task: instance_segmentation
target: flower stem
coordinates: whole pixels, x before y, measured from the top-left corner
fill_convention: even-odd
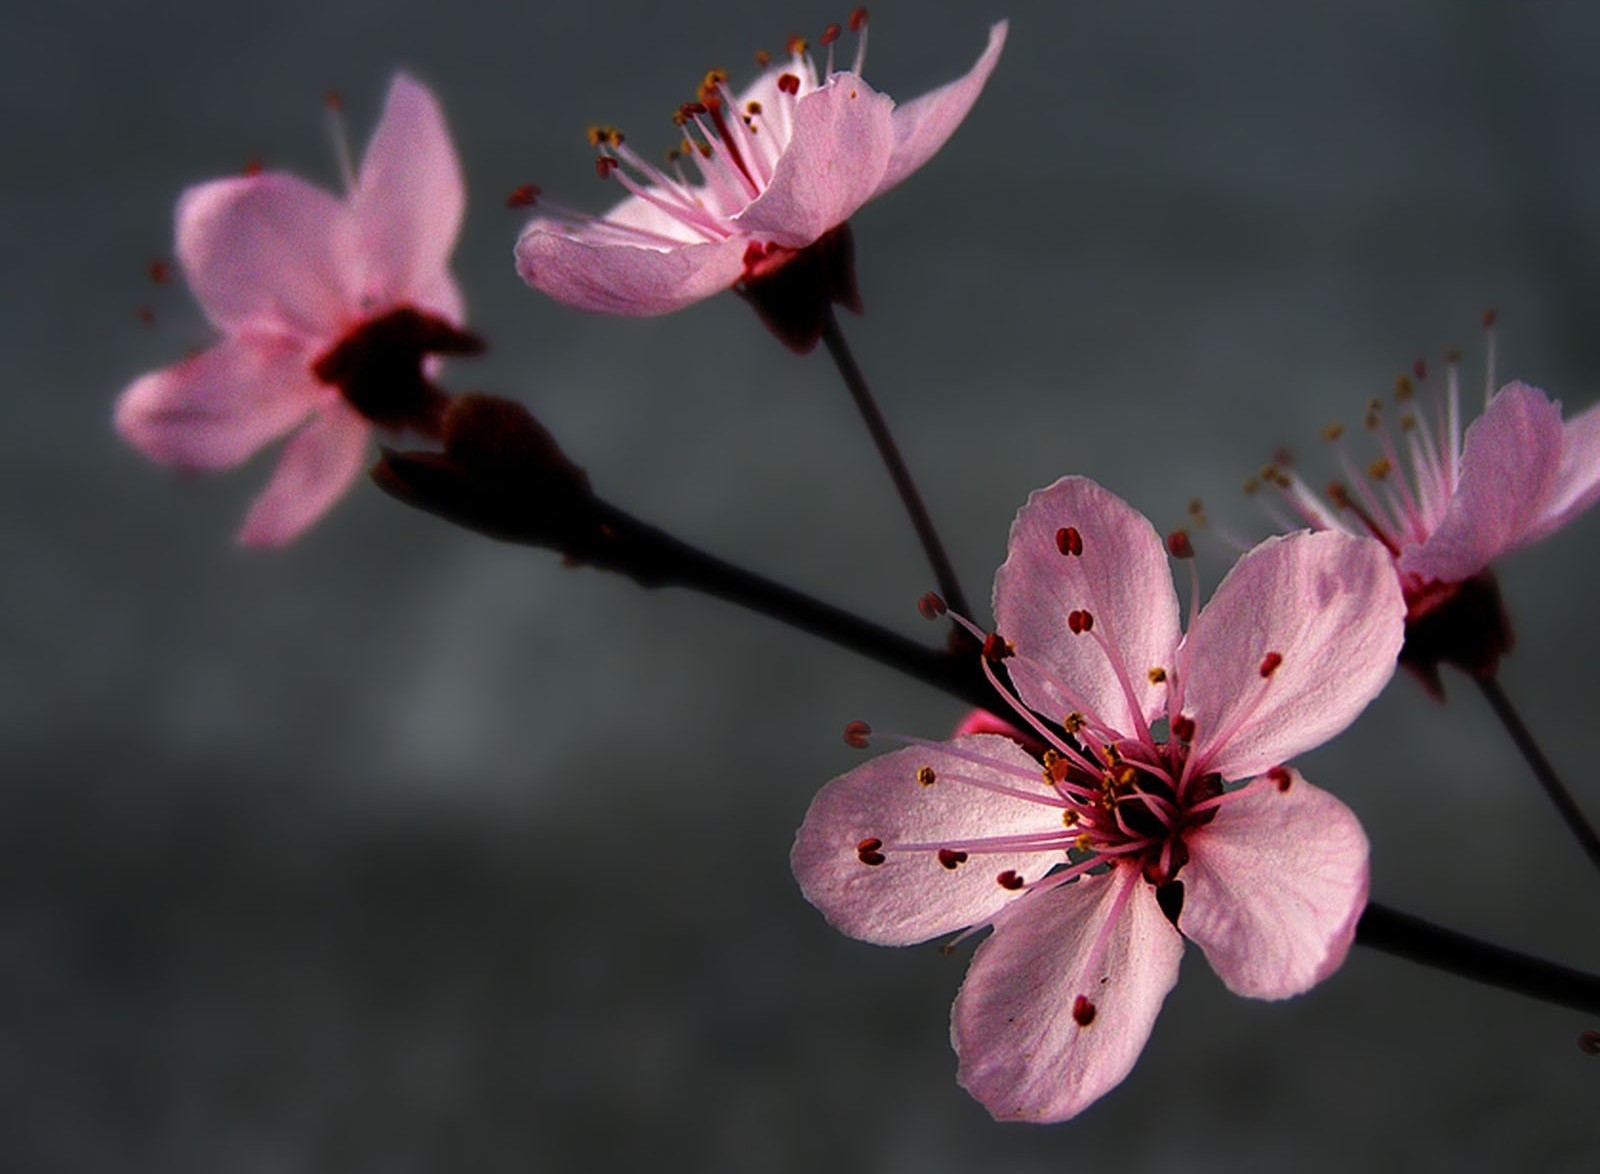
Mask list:
[[[1595,867],[1600,869],[1600,836],[1578,806],[1516,711],[1495,677],[1474,675],[1474,679],[1497,717],[1505,728],[1550,800]]]
[[[939,592],[954,613],[971,618],[973,614],[913,479],[841,330],[833,307],[829,303],[824,313],[822,338],[854,401],[902,500],[935,577]]]
[[[605,525],[629,551],[628,566],[619,568],[645,586],[674,585],[693,589],[777,620],[904,673],[976,707],[992,708],[997,698],[981,672],[978,657],[929,648],[842,609],[709,554],[606,503],[596,501]]]
[[[1590,1014],[1600,1014],[1600,977],[1481,941],[1376,903],[1370,903],[1358,923],[1356,943],[1461,977]]]

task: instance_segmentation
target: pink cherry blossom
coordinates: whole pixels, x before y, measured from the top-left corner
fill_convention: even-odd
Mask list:
[[[1321,496],[1287,465],[1269,467],[1265,479],[1280,491],[1291,515],[1274,514],[1284,527],[1300,524],[1375,537],[1389,550],[1408,605],[1408,641],[1404,659],[1438,693],[1437,664],[1442,660],[1479,675],[1491,675],[1511,639],[1490,569],[1499,558],[1549,536],[1600,500],[1600,404],[1563,423],[1561,405],[1533,386],[1513,381],[1490,396],[1494,376],[1488,376],[1485,411],[1462,432],[1458,373],[1454,361],[1448,366],[1443,393],[1431,404],[1427,389],[1406,376],[1397,387],[1399,436],[1390,430],[1381,401],[1370,402],[1365,423],[1379,444],[1379,456],[1362,470],[1343,448],[1342,428],[1327,429],[1345,477]]]
[[[1121,1081],[1136,1060],[1178,970],[1185,937],[1197,944],[1231,991],[1272,1000],[1302,993],[1338,969],[1349,948],[1368,893],[1368,843],[1353,813],[1284,763],[1341,732],[1388,681],[1402,639],[1403,603],[1382,547],[1341,533],[1302,533],[1268,540],[1241,558],[1184,635],[1163,542],[1143,516],[1094,482],[1071,476],[1033,495],[1016,518],[993,596],[999,632],[986,645],[1008,670],[1015,694],[996,682],[1016,716],[1051,747],[1037,758],[1008,737],[980,732],[940,743],[916,740],[827,784],[812,803],[792,852],[792,865],[805,896],[847,935],[898,946],[977,927],[994,931],[977,950],[951,1016],[960,1082],[997,1117],[1053,1122],[1073,1116]]]
[[[461,330],[463,302],[447,268],[464,210],[464,189],[459,164],[437,101],[425,87],[401,73],[391,83],[381,120],[343,199],[290,174],[271,172],[205,182],[183,192],[176,209],[176,254],[191,290],[221,339],[208,349],[135,381],[120,395],[115,414],[116,428],[127,441],[158,462],[190,470],[220,470],[240,464],[268,443],[292,432],[268,486],[255,501],[238,537],[246,545],[277,546],[296,538],[342,495],[362,469],[372,425],[429,427],[443,396],[423,377],[422,354],[469,352],[481,344]]]
[[[968,114],[998,61],[1007,33],[1006,21],[991,26],[987,48],[967,75],[900,106],[860,77],[865,45],[864,14],[858,10],[859,47],[852,69],[834,69],[831,41],[824,70],[818,71],[803,42],[792,41],[787,62],[772,65],[735,99],[720,72],[707,77],[696,102],[682,106],[678,118],[686,139],[666,170],[651,164],[609,127],[590,134],[600,151],[599,172],[624,186],[629,196],[602,217],[552,207],[528,224],[516,247],[517,270],[528,284],[569,306],[640,318],[673,312],[737,284],[765,276],[845,222],[866,202],[889,191],[933,157]],[[685,158],[699,174],[696,183],[681,166]]]

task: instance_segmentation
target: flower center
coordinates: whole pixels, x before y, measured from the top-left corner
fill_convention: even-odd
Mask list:
[[[372,423],[397,430],[409,428],[427,435],[437,435],[447,396],[427,378],[426,359],[431,355],[468,355],[483,351],[483,340],[437,316],[404,304],[375,317],[362,320],[312,362],[311,371],[320,382],[337,387],[348,404]]]

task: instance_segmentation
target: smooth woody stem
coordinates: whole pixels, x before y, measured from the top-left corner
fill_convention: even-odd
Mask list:
[[[822,338],[855,403],[899,494],[934,574],[938,590],[951,609],[961,616],[972,617],[973,613],[909,470],[842,333],[833,307],[830,303],[824,313]]]
[[[978,708],[993,708],[997,696],[983,676],[976,654],[964,655],[929,648],[842,609],[709,554],[604,502],[597,504],[608,529],[631,550],[629,575],[645,585],[674,585],[693,589],[777,620],[904,673]]]
[[[1370,903],[1358,923],[1356,943],[1461,977],[1590,1014],[1600,1014],[1600,977],[1478,940],[1376,903]]]
[[[1600,836],[1578,806],[1516,711],[1495,677],[1474,675],[1474,680],[1554,806],[1595,867],[1600,870]]]

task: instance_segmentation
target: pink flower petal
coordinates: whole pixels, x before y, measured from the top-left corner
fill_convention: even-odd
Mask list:
[[[1177,980],[1183,944],[1135,868],[1122,867],[1108,874],[1032,894],[1004,911],[992,936],[979,947],[952,1011],[952,1038],[960,1060],[958,1081],[997,1118],[1053,1122],[1073,1117],[1120,1082],[1137,1061],[1165,996]]]
[[[1062,830],[1060,808],[981,789],[984,783],[1045,796],[1040,765],[1008,739],[988,734],[953,739],[948,748],[980,755],[988,762],[974,762],[946,750],[909,747],[874,759],[826,785],[816,796],[796,837],[790,863],[804,894],[841,932],[882,945],[907,945],[984,922],[1017,895],[997,882],[998,874],[1012,869],[1026,880],[1037,879],[1062,858],[1061,851],[972,853],[952,870],[941,865],[935,850],[893,851],[895,844],[923,843],[936,845],[979,838]],[[883,863],[869,866],[858,857],[858,845],[870,837],[886,844]],[[925,786],[916,775],[925,764],[933,769],[935,781]]]
[[[1329,976],[1345,961],[1369,890],[1368,841],[1356,817],[1343,803],[1289,770],[1287,792],[1272,779],[1256,779],[1247,793],[1222,803],[1214,820],[1189,834],[1190,861],[1179,876],[1186,890],[1179,926],[1184,935],[1199,945],[1230,990],[1244,996],[1277,1000],[1302,993]]]
[[[1413,574],[1430,581],[1455,582],[1472,577],[1501,555],[1530,541],[1542,506],[1555,485],[1562,459],[1562,426],[1559,408],[1540,391],[1519,382],[1503,387],[1465,434],[1460,479],[1442,520],[1424,543],[1404,550],[1398,564],[1402,574]]]
[[[442,113],[433,93],[402,72],[393,79],[380,121],[369,144],[350,202],[365,270],[360,293],[378,305],[413,300],[421,291],[433,287],[445,272],[458,234],[466,201],[461,169]]]
[[[717,242],[652,245],[615,242],[614,234],[593,230],[579,232],[546,218],[536,218],[522,233],[515,250],[517,271],[526,283],[565,304],[584,310],[634,317],[651,317],[676,311],[730,287],[742,275],[746,241],[737,237]]]
[[[1121,734],[1138,730],[1121,677],[1095,634],[1103,637],[1120,658],[1122,672],[1145,718],[1164,715],[1165,689],[1149,682],[1148,671],[1157,665],[1170,670],[1180,634],[1178,606],[1163,542],[1146,518],[1116,496],[1086,478],[1072,476],[1032,494],[1012,524],[1006,561],[996,574],[993,605],[1000,634],[1015,643],[1019,658],[1006,663],[1024,701],[1033,709],[1055,719],[1078,709],[1098,716]],[[1057,532],[1069,527],[1077,531],[1083,547],[1080,555],[1061,554]],[[1068,627],[1067,616],[1080,608],[1093,614],[1093,631],[1074,635]],[[1073,692],[1069,695],[1023,661],[1037,661]]]
[[[1188,669],[1183,709],[1197,724],[1192,758],[1194,769],[1236,779],[1258,774],[1328,740],[1348,726],[1391,678],[1404,635],[1404,602],[1387,552],[1374,540],[1326,531],[1270,538],[1242,557],[1195,619],[1179,660],[1181,676]]]
[[[153,460],[189,470],[218,470],[235,466],[298,424],[314,407],[327,399],[328,391],[311,379],[306,352],[292,340],[279,336],[243,336],[226,338],[210,349],[174,365],[139,378],[122,393],[115,408],[115,427],[123,438]]]
[[[1001,21],[991,26],[987,47],[968,74],[898,107],[893,111],[894,143],[888,166],[873,196],[882,195],[921,167],[940,150],[971,110],[997,64],[1007,38],[1008,21]]]
[[[852,73],[842,72],[831,76],[823,86],[799,98],[795,105],[793,133],[776,166],[770,185],[746,208],[731,219],[750,236],[791,248],[803,248],[853,215],[879,188],[894,144],[893,101]]]
[[[270,173],[257,176],[218,180],[188,188],[177,204],[176,251],[193,292],[210,321],[229,334],[250,331],[289,333],[312,339],[327,339],[340,332],[352,297],[352,226],[347,205],[328,193],[288,174]]]
[[[371,428],[366,421],[339,400],[328,405],[317,417],[290,440],[266,489],[256,499],[237,538],[245,546],[274,547],[289,543],[322,516],[345,493],[362,469]]]
[[[1561,461],[1553,484],[1541,509],[1541,516],[1526,544],[1547,536],[1568,523],[1600,500],[1600,405],[1596,405],[1564,423],[1562,435]]]

